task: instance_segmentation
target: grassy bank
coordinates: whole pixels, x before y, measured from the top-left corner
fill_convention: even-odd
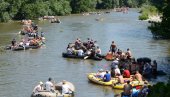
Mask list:
[[[158,14],[158,10],[155,6],[149,5],[142,5],[140,13],[142,14],[139,16],[139,20],[146,20],[150,18],[151,17],[159,15]]]

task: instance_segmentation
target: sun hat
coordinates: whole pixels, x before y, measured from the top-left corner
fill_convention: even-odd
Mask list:
[[[41,81],[38,83],[41,85],[44,83]]]

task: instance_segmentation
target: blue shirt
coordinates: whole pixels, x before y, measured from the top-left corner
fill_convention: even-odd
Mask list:
[[[108,73],[107,72],[104,76],[104,80],[105,82],[109,82],[111,79],[111,75]]]

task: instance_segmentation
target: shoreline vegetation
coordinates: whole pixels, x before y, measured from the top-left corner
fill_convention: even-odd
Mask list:
[[[153,34],[153,38],[158,39],[170,39],[170,1],[157,0],[159,1],[155,2],[151,2],[151,3],[147,5],[143,5],[141,8],[141,12],[140,10],[141,15],[139,16],[139,20],[145,20],[149,22],[150,23],[152,24],[147,28],[152,31],[150,32]]]
[[[0,17],[0,22],[7,22],[11,20],[20,20],[27,19],[25,20],[32,19],[36,19],[40,17],[47,16],[65,16],[65,15],[81,13],[88,12],[105,9],[110,9],[126,7],[133,8],[139,8],[142,4],[146,2],[145,0],[144,1],[136,0],[1,0],[0,3],[0,12],[1,10]]]
[[[158,10],[155,6],[149,5],[142,5],[141,10],[142,11],[138,12],[142,14],[139,16],[139,20],[146,20],[157,21],[161,21],[157,19],[160,18],[161,12],[160,14]]]

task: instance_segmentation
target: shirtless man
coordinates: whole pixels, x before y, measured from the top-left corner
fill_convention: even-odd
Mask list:
[[[138,72],[140,71],[136,71],[135,78],[139,81],[143,81],[142,79],[142,75]]]
[[[130,81],[127,81],[127,84],[124,85],[123,92],[121,97],[126,96],[127,97],[131,97],[132,89],[132,84],[131,86]]]
[[[118,83],[123,84],[124,83],[124,79],[122,75],[120,74],[118,74]]]
[[[111,53],[115,53],[117,49],[117,47],[114,42],[113,40],[111,45],[110,46],[110,50],[113,52]]]
[[[129,48],[128,48],[126,53],[127,59],[131,59],[132,58],[132,54]]]

